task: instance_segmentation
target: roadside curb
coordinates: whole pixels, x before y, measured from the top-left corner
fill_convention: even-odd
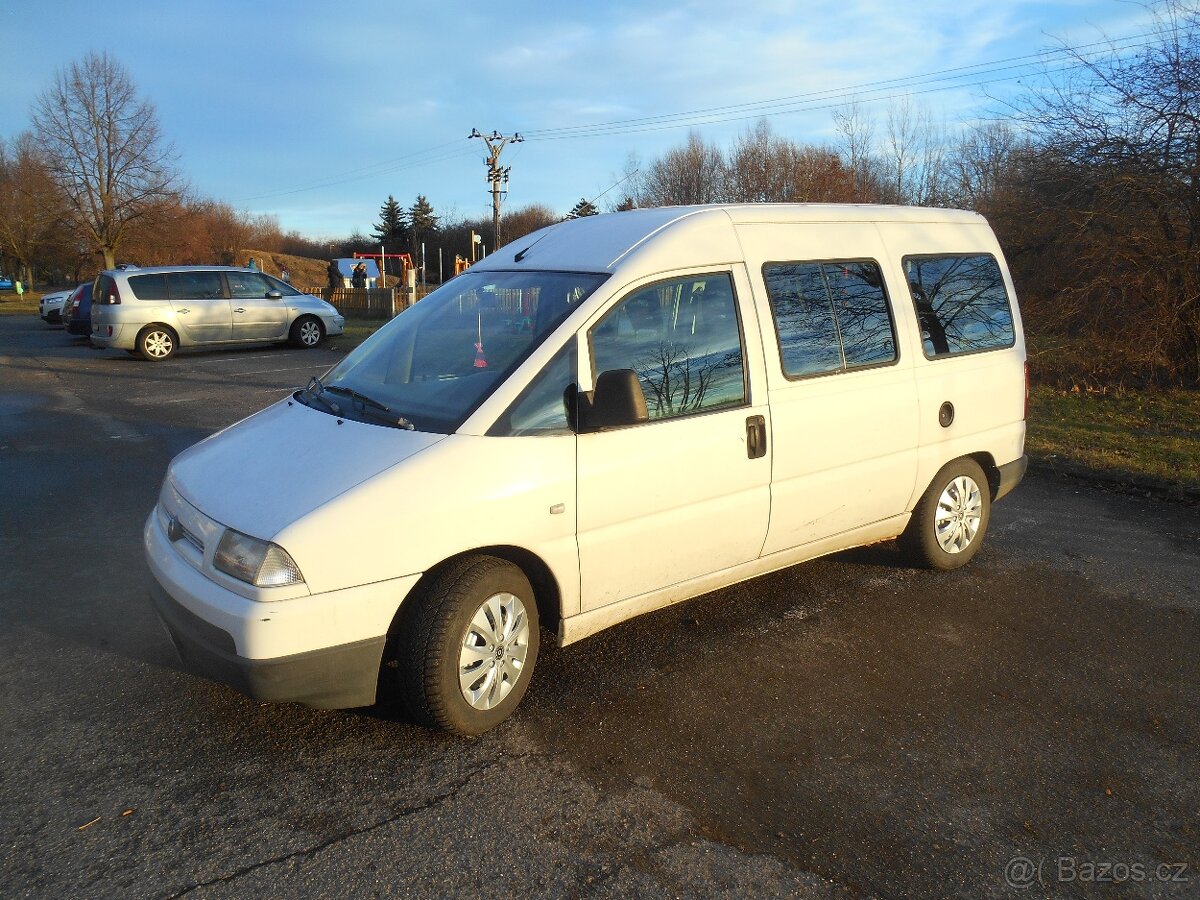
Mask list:
[[[1141,495],[1188,505],[1200,505],[1200,489],[1163,480],[1121,471],[1099,471],[1075,462],[1057,457],[1041,457],[1030,454],[1029,471],[1052,475],[1062,478],[1086,482],[1117,493]]]

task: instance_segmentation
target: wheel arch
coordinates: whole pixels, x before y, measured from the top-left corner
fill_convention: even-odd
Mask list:
[[[507,561],[519,568],[528,580],[534,592],[540,626],[556,632],[562,613],[561,609],[562,593],[557,580],[550,568],[541,557],[529,550],[512,545],[489,545],[462,551],[429,568],[409,592],[408,597],[418,597],[431,581],[447,569],[460,564],[470,557],[489,556]],[[389,637],[404,626],[407,597],[394,616],[388,632]]]
[[[990,494],[990,500],[996,501],[1000,486],[1000,471],[991,453],[984,451],[978,451],[965,456],[978,464],[983,471],[987,480]]]

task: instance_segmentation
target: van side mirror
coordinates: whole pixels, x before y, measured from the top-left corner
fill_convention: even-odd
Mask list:
[[[275,300],[282,299],[282,292],[277,289],[272,289],[267,292],[266,298]]]
[[[579,394],[578,414],[582,431],[591,431],[605,428],[643,423],[649,419],[645,396],[636,372],[631,369],[604,370],[597,378],[595,387],[591,394]]]

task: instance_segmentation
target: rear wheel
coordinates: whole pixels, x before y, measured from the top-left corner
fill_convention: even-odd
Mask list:
[[[143,358],[153,361],[165,360],[174,354],[178,341],[176,336],[171,329],[161,325],[149,325],[138,334],[137,341],[137,351]]]
[[[436,574],[421,593],[405,602],[412,605],[397,643],[396,657],[400,695],[412,715],[424,725],[465,735],[478,735],[496,726],[514,712],[527,689],[536,661],[539,645],[537,606],[531,586],[519,568],[495,557],[475,556],[463,559]]]
[[[990,516],[990,491],[987,479],[979,465],[973,459],[963,458],[951,462],[941,469],[915,508],[909,524],[901,539],[902,548],[912,564],[927,568],[950,570],[966,565],[979,550],[985,536]]]
[[[315,348],[320,345],[325,336],[325,330],[320,320],[312,316],[303,316],[295,321],[290,330],[289,336],[290,340],[295,346],[308,349]]]

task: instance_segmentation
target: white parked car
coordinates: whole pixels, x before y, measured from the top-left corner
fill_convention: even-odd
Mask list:
[[[59,291],[44,294],[39,301],[39,314],[42,319],[49,324],[63,324],[62,312],[65,302],[73,290]]]
[[[913,562],[942,570],[962,566],[979,551],[993,502],[1015,487],[1024,474],[1025,352],[1015,294],[1000,248],[983,218],[961,211],[865,206],[749,205],[640,210],[567,221],[511,243],[403,313],[305,389],[187,450],[173,461],[143,533],[156,607],[186,663],[257,698],[339,708],[372,704],[382,670],[420,722],[463,733],[481,733],[512,713],[530,683],[543,627],[564,646],[641,613],[835,551],[898,537]]]

